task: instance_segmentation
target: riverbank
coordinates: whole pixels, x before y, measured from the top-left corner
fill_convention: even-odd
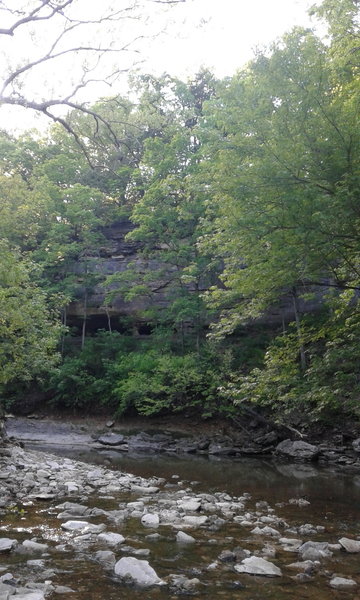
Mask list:
[[[227,421],[204,421],[192,419],[161,417],[150,419],[125,419],[118,421],[101,418],[88,417],[84,419],[73,417],[32,415],[28,417],[12,417],[7,419],[6,426],[11,439],[26,443],[39,444],[48,449],[54,444],[66,447],[83,446],[99,452],[109,450],[125,455],[144,454],[168,454],[173,455],[192,454],[200,456],[214,456],[231,458],[270,456],[278,460],[314,462],[324,465],[336,465],[342,468],[354,471],[360,471],[360,430],[352,423],[329,427],[318,425],[303,433],[286,427],[273,427],[256,419],[247,422],[247,429],[242,425],[235,427]]]

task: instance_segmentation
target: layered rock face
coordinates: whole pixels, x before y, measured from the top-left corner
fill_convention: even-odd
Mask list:
[[[131,302],[125,301],[121,294],[117,294],[109,305],[105,307],[105,291],[101,284],[97,284],[87,300],[86,312],[87,316],[87,332],[93,332],[99,329],[109,329],[109,317],[113,329],[123,331],[124,325],[123,321],[128,317],[132,317],[134,322],[134,332],[144,336],[150,333],[150,328],[140,316],[142,312],[154,305],[160,308],[166,305],[166,296],[164,290],[154,291],[153,297],[143,297],[135,298]],[[136,263],[137,269],[141,272],[150,272],[159,268],[159,263],[154,260],[145,260],[140,255],[141,243],[125,240],[127,234],[136,227],[127,219],[125,218],[103,229],[102,232],[106,239],[106,244],[101,249],[98,256],[89,257],[86,264],[87,271],[98,277],[101,282],[107,276],[126,271],[130,263]],[[79,279],[79,300],[70,304],[68,308],[68,325],[76,327],[81,325],[85,311],[83,294],[81,294],[81,284],[84,277],[84,264],[79,263],[76,268]],[[116,289],[116,283],[112,287]]]
[[[168,291],[165,273],[163,282],[157,280],[153,287],[151,295],[134,298],[130,301],[125,301],[120,292],[115,296],[109,306],[105,306],[105,292],[101,284],[95,285],[86,303],[87,332],[92,333],[100,329],[109,329],[109,317],[111,321],[111,328],[124,333],[125,321],[131,319],[134,335],[150,335],[152,326],[142,316],[144,311],[154,307],[160,310],[168,305]],[[88,258],[86,264],[87,271],[103,281],[107,276],[126,271],[130,263],[135,263],[137,271],[146,273],[158,272],[160,267],[171,276],[172,267],[153,259],[146,259],[141,256],[142,243],[127,240],[126,235],[134,229],[135,225],[125,217],[110,226],[103,228],[102,232],[106,240],[98,255]],[[284,295],[277,304],[270,308],[258,323],[271,326],[294,320],[293,298],[289,295]],[[81,328],[85,311],[84,302],[85,294],[81,291],[81,286],[84,279],[84,263],[78,263],[75,270],[78,276],[79,286],[79,300],[72,303],[68,308],[68,325]],[[314,292],[313,299],[305,301],[299,296],[298,305],[299,313],[306,313],[318,310],[322,303],[322,297],[327,288],[309,289],[303,291]],[[113,290],[118,286],[114,282]]]

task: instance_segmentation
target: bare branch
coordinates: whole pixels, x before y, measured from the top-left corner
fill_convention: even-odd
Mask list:
[[[43,16],[39,16],[40,11],[45,7],[43,6],[49,6],[51,0],[42,0],[41,4],[35,9],[23,18],[15,22],[10,28],[6,29],[0,29],[0,35],[6,35],[13,36],[16,29],[17,29],[22,25],[38,21],[48,20],[52,18],[55,14],[60,13],[66,7],[74,2],[74,0],[66,0],[61,4],[53,8],[48,14]]]
[[[155,13],[150,8],[150,4],[174,5],[183,3],[188,0],[123,0],[117,3],[109,0],[89,4],[89,11],[84,12],[85,0],[21,0],[5,2],[0,0],[1,21],[0,38],[4,44],[4,55],[8,62],[9,71],[4,73],[0,94],[0,105],[18,106],[41,113],[71,134],[91,165],[87,140],[92,136],[89,131],[85,134],[79,131],[79,124],[75,125],[65,115],[66,109],[82,112],[93,119],[94,126],[92,134],[100,140],[99,132],[105,130],[117,149],[125,142],[117,138],[116,125],[89,108],[89,102],[78,101],[79,93],[92,84],[104,84],[110,87],[119,76],[129,70],[129,61],[114,67],[109,57],[117,54],[134,58],[139,51],[136,45],[139,41],[157,36],[150,29],[144,34],[134,29],[133,24]],[[62,63],[66,65],[69,75],[66,82],[61,82],[62,92],[56,91]],[[38,73],[45,79],[53,78],[54,93],[47,81],[45,92]],[[118,23],[132,26],[123,28],[121,39]],[[82,18],[88,12],[89,18]],[[48,22],[46,28],[41,22]],[[21,59],[21,50],[25,50]]]

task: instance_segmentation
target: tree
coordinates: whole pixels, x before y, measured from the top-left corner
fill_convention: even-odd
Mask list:
[[[101,115],[89,107],[90,87],[110,86],[133,65],[134,58],[139,50],[139,43],[144,37],[143,24],[157,6],[157,12],[186,0],[123,0],[119,3],[105,2],[89,4],[86,0],[14,0],[9,7],[1,2],[2,27],[0,31],[3,65],[3,75],[0,87],[0,105],[16,106],[35,111],[60,124],[72,134],[87,156],[86,145],[81,142],[79,131],[64,117],[64,111],[76,109],[91,116],[93,120],[92,136],[96,135],[99,125],[103,124],[114,138],[114,132],[111,126]],[[62,75],[59,86],[59,71]],[[127,61],[129,54],[133,60]],[[42,79],[47,83],[43,87]]]
[[[358,128],[359,80],[343,69],[335,69],[330,57],[334,48],[325,46],[311,31],[295,30],[272,48],[270,55],[261,54],[232,80],[226,82],[206,116],[209,161],[208,170],[212,173],[213,191],[217,201],[218,216],[214,223],[212,241],[224,259],[223,286],[213,290],[212,299],[225,307],[223,326],[231,328],[245,318],[258,316],[284,293],[293,294],[296,317],[296,295],[309,286],[335,285],[339,288],[358,286],[359,274],[358,269],[359,221],[357,197],[359,189],[359,146]]]
[[[209,281],[209,256],[199,254],[197,247],[201,219],[205,216],[204,191],[202,185],[198,185],[196,175],[199,164],[199,142],[196,128],[201,117],[203,104],[214,92],[215,78],[207,71],[203,71],[192,81],[185,83],[168,76],[158,79],[147,77],[142,79],[144,89],[139,109],[148,115],[151,133],[144,143],[144,153],[139,166],[139,180],[142,185],[142,191],[135,200],[130,219],[138,226],[128,235],[128,239],[141,241],[143,264],[136,262],[124,273],[116,274],[108,279],[108,285],[117,285],[112,294],[121,293],[128,299],[142,295],[153,301],[156,309],[158,293],[165,295],[165,300],[161,302],[166,307],[157,311],[158,320],[178,332],[184,350],[185,328],[195,331],[196,345],[199,351],[200,338],[206,318],[204,304],[201,293]]]
[[[47,372],[58,361],[58,355],[56,351],[61,328],[59,324],[57,310],[52,308],[45,292],[32,282],[34,272],[38,268],[33,264],[22,258],[19,252],[11,249],[5,241],[1,241],[0,294],[0,389],[3,390],[8,383],[14,381],[29,381]]]

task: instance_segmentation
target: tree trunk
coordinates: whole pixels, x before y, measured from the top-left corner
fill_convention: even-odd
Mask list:
[[[63,330],[61,337],[61,355],[63,358],[64,352],[65,336],[65,332]],[[63,316],[62,321],[63,326],[66,327],[67,325],[67,310],[65,305],[63,312]]]
[[[306,368],[306,358],[304,345],[301,325],[299,308],[297,291],[293,287],[292,293],[294,313],[297,332],[299,344],[300,359],[301,369],[303,373]]]
[[[108,329],[110,334],[112,333],[111,318],[111,316],[107,307],[105,307],[105,311],[107,316],[108,325]]]
[[[81,348],[82,349],[83,349],[85,344],[86,330],[87,309],[87,306],[88,292],[85,288],[84,305],[83,320],[82,329]]]

